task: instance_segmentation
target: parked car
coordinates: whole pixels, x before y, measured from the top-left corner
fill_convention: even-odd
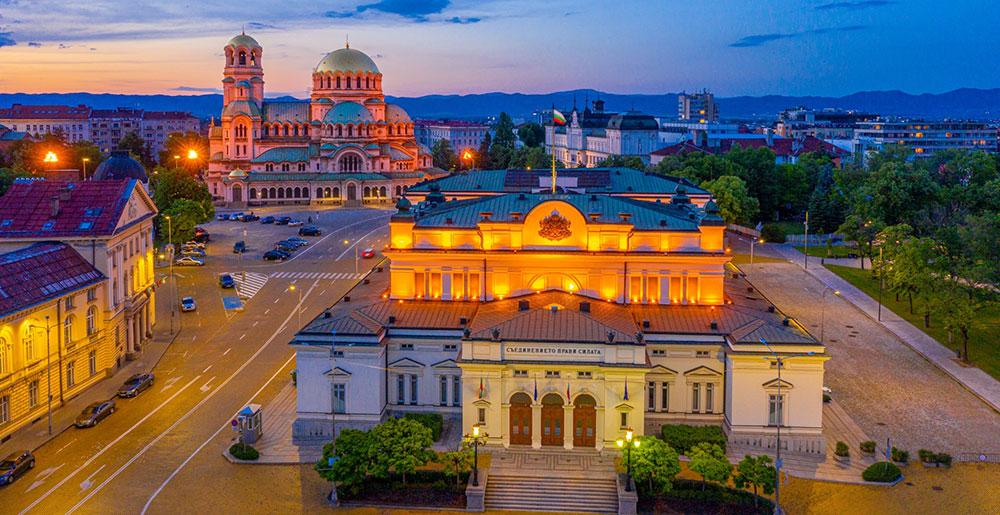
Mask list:
[[[295,236],[288,238],[284,241],[295,244],[300,247],[305,246],[309,244],[308,240]]]
[[[183,256],[190,256],[204,258],[206,255],[205,251],[200,249],[188,247],[183,247],[179,253]]]
[[[287,259],[291,255],[282,251],[274,249],[276,250],[269,250],[263,254],[263,259],[268,261],[283,260]]]
[[[143,391],[152,387],[154,382],[154,375],[151,373],[140,373],[134,375],[127,379],[117,392],[117,396],[123,398],[133,398]]]
[[[0,462],[0,485],[8,485],[16,481],[17,479],[35,466],[35,458],[29,449],[10,454]]]
[[[206,244],[204,242],[200,242],[193,240],[186,242],[182,245],[185,247],[193,247],[197,248],[204,249],[206,248]]]
[[[204,261],[202,260],[196,259],[193,257],[186,255],[176,260],[175,260],[174,264],[180,266],[204,266]]]
[[[209,242],[210,240],[210,235],[206,232],[202,232],[204,233],[198,233],[194,236],[194,240],[198,242],[205,243]]]
[[[259,216],[252,214],[246,214],[240,217],[240,221],[245,222],[251,222],[259,220],[260,218]]]
[[[246,250],[246,245],[244,241],[240,240],[235,243],[233,247],[233,253],[235,253],[240,254],[245,252]]]
[[[262,224],[272,224],[276,221],[274,216],[266,216],[262,218],[261,217],[260,222]]]
[[[114,400],[93,403],[87,406],[76,419],[74,425],[78,428],[83,428],[92,427],[115,412],[116,409]]]
[[[309,225],[311,226],[305,226],[300,228],[298,232],[299,236],[321,236],[321,231],[318,227]]]
[[[303,222],[297,219],[293,219],[289,221],[287,225],[291,227],[302,226]]]
[[[289,254],[293,253],[299,247],[295,244],[293,244],[286,241],[280,241],[275,243],[275,248],[283,251]]]
[[[276,219],[274,223],[276,224],[274,225],[288,225],[288,223],[292,220],[291,217],[285,216],[286,217],[281,217]]]
[[[230,289],[235,287],[235,281],[233,277],[229,274],[224,274],[220,276],[219,281],[220,286],[225,289]]]
[[[181,299],[181,311],[185,312],[196,311],[196,303],[193,297],[188,296]]]
[[[223,213],[217,214],[216,219],[216,220],[220,221],[224,221],[228,220],[229,216],[230,215]]]
[[[375,255],[375,250],[372,248],[367,248],[362,251],[361,256],[363,258],[373,258]]]

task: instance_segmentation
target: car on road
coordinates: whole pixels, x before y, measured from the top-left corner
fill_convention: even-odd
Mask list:
[[[152,387],[154,382],[154,375],[151,373],[140,373],[132,376],[126,380],[122,386],[118,389],[117,396],[121,398],[133,398],[143,391]]]
[[[190,256],[204,258],[206,255],[205,251],[197,248],[189,247],[183,247],[179,253],[183,256]]]
[[[305,246],[309,244],[308,240],[295,236],[288,238],[284,241],[295,244],[300,247]]]
[[[288,225],[288,224],[292,219],[291,217],[286,216],[278,218],[274,221],[275,225]]]
[[[222,288],[226,289],[230,289],[235,287],[235,281],[233,277],[229,274],[222,274],[219,279],[219,283]]]
[[[321,236],[321,231],[318,227],[310,225],[311,226],[305,226],[300,228],[298,232],[299,236]]]
[[[260,222],[262,224],[272,224],[276,221],[274,216],[266,216],[262,218],[261,217]]]
[[[87,406],[76,419],[74,425],[78,428],[85,428],[94,426],[115,412],[116,409],[114,400],[93,403]]]
[[[228,220],[229,216],[230,215],[223,213],[217,214],[216,219],[216,220],[220,221],[224,221]]]
[[[193,257],[186,255],[176,260],[175,260],[174,264],[180,266],[204,266],[204,261],[202,260],[196,259]]]
[[[234,244],[233,249],[233,253],[235,253],[240,254],[245,252],[246,250],[246,246],[245,241],[240,240],[235,243]]]
[[[361,256],[363,258],[373,258],[375,255],[375,250],[372,248],[367,248],[362,251]]]
[[[196,303],[193,297],[188,296],[181,299],[181,311],[185,312],[196,311]]]
[[[299,245],[284,241],[280,241],[275,243],[275,248],[290,254],[294,253],[297,249]]]
[[[207,243],[210,239],[210,235],[207,230],[201,227],[195,227],[195,236],[193,237],[193,241],[201,243]]]
[[[269,250],[263,254],[263,259],[269,261],[273,261],[278,260],[282,261],[291,256],[287,253],[276,249],[274,250]]]
[[[246,214],[240,217],[240,222],[251,222],[259,220],[260,218],[259,216],[252,214]]]
[[[10,454],[0,462],[0,485],[8,485],[16,481],[17,479],[35,466],[35,458],[29,449]]]
[[[206,248],[206,244],[204,242],[200,242],[192,240],[187,242],[186,242],[182,245],[185,247],[192,247],[196,248],[205,249]]]
[[[293,219],[289,221],[287,225],[291,227],[295,227],[304,225],[302,221],[297,219]]]

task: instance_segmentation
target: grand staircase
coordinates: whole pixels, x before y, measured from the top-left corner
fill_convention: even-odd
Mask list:
[[[583,450],[508,450],[494,451],[485,494],[485,509],[490,510],[505,510],[541,512],[617,513],[618,501],[614,467],[614,454],[604,455],[595,451]]]

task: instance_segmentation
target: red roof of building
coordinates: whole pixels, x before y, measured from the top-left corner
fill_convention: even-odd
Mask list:
[[[0,200],[0,238],[38,238],[93,237],[110,236],[114,233],[122,212],[136,185],[136,180],[94,180],[79,182],[18,179]]]
[[[188,112],[168,111],[148,111],[143,114],[143,119],[149,120],[153,119],[160,120],[198,120],[195,116]]]
[[[655,151],[651,155],[662,156],[681,155],[693,152],[702,152],[716,154],[725,154],[737,146],[745,149],[750,148],[769,148],[775,153],[776,157],[786,157],[797,156],[807,153],[824,153],[835,157],[845,155],[849,152],[814,136],[807,136],[801,139],[789,138],[773,138],[769,146],[766,135],[759,138],[720,138],[715,140],[715,144],[703,145],[697,145],[687,140]]]
[[[55,242],[41,242],[18,250],[0,255],[0,316],[23,310],[100,282],[105,279],[104,275],[96,269],[71,247],[63,243]]]
[[[0,119],[72,119],[85,120],[89,118],[91,112],[90,108],[84,105],[73,106],[55,105],[29,105],[13,104],[9,109],[0,109]]]
[[[487,128],[486,124],[461,120],[415,120],[413,125],[420,126],[434,126],[451,127],[474,128]]]

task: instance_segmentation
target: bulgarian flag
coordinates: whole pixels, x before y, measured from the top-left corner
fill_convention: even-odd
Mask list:
[[[482,377],[481,379],[479,389],[479,397],[481,400],[484,396],[484,385]]]
[[[554,125],[560,126],[562,125],[566,125],[567,121],[564,115],[560,111],[553,109],[552,113]]]

